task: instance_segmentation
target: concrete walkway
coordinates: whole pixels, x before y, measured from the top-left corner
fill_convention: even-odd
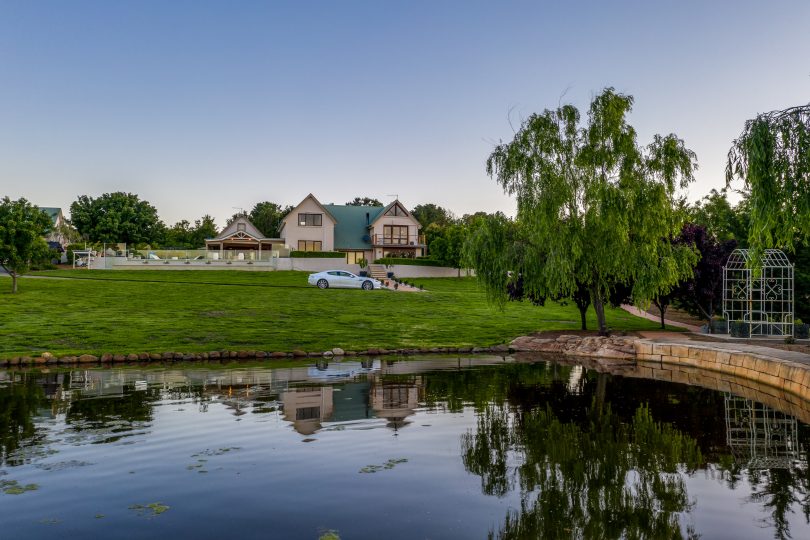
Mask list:
[[[624,304],[620,307],[633,315],[647,319],[655,322],[660,323],[660,318],[636,307],[631,305]],[[685,329],[694,332],[700,332],[700,327],[686,323],[664,319],[665,325]]]

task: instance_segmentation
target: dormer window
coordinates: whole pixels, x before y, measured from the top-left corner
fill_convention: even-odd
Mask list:
[[[299,226],[303,227],[318,226],[322,226],[322,214],[310,213],[298,213],[298,220]]]

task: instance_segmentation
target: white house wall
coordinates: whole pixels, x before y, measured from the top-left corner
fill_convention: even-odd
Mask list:
[[[403,226],[408,226],[408,236],[409,244],[400,246],[388,246],[384,248],[380,247],[375,248],[373,259],[382,258],[384,250],[390,251],[399,248],[413,248],[418,242],[419,230],[420,226],[414,218],[406,216],[381,216],[374,222],[372,230],[372,238],[384,237],[384,228],[386,225]],[[422,255],[422,250],[418,248],[417,256]]]
[[[312,198],[308,197],[293,210],[285,219],[285,224],[282,233],[286,245],[292,250],[298,250],[298,244],[299,240],[318,241],[322,242],[322,251],[334,251],[334,222],[330,215],[326,213]],[[323,214],[322,226],[307,226],[301,227],[298,223],[298,213],[306,213]]]

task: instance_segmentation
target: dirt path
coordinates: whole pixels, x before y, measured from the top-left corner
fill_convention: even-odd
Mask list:
[[[656,322],[660,322],[660,318],[631,305],[623,304],[621,308],[634,315],[640,317]],[[698,326],[682,322],[665,319],[664,321],[666,325],[686,329],[692,332],[700,332],[700,327]]]

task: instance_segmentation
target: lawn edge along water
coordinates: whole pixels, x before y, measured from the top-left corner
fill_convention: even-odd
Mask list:
[[[513,338],[543,330],[579,330],[579,314],[575,307],[549,304],[540,308],[525,302],[509,303],[502,309],[489,304],[474,278],[416,278],[408,280],[427,289],[423,292],[336,290],[323,291],[306,285],[306,272],[162,271],[64,271],[41,272],[22,280],[19,293],[13,295],[0,288],[5,313],[0,320],[0,358],[28,357],[41,359],[46,351],[58,357],[148,355],[172,353],[172,358],[215,352],[241,355],[262,354],[322,353],[336,348],[375,355],[378,351],[465,352],[508,344]],[[650,330],[658,325],[620,310],[608,311],[609,325],[616,331]],[[595,329],[592,313],[588,324]]]

